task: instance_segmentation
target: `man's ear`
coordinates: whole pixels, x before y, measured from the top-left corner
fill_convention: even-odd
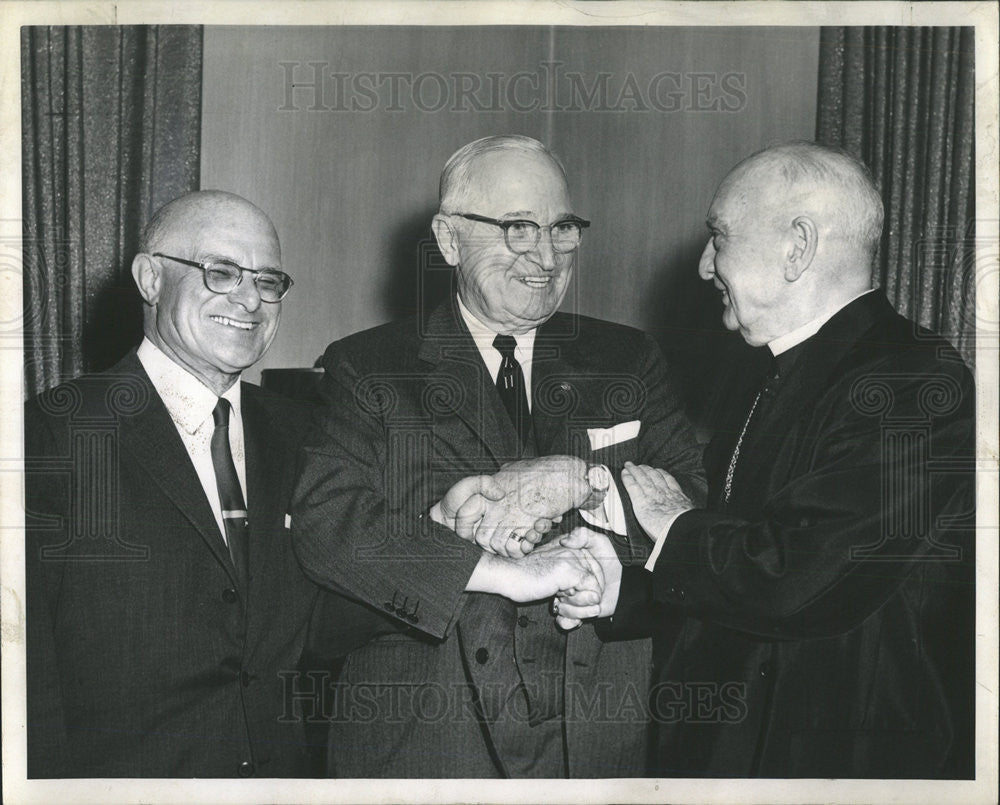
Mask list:
[[[792,238],[786,262],[784,274],[786,280],[790,282],[796,281],[810,265],[816,253],[818,234],[817,228],[812,219],[806,216],[799,216],[792,221]]]
[[[134,258],[131,269],[132,273],[140,294],[147,304],[153,305],[157,303],[162,284],[162,268],[150,255],[141,253]]]
[[[432,220],[432,228],[438,247],[448,264],[452,266],[457,266],[459,261],[458,234],[455,228],[450,224],[446,215],[436,214]]]

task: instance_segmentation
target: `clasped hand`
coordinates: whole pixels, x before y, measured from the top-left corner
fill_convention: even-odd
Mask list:
[[[552,598],[557,624],[564,629],[576,628],[584,619],[610,615],[616,603],[622,567],[608,538],[583,527],[535,549],[543,536],[572,508],[594,509],[602,503],[610,485],[610,476],[603,467],[588,467],[583,460],[570,456],[550,456],[508,463],[494,476],[473,476],[456,483],[430,511],[431,518],[455,531],[459,536],[482,547],[485,552],[466,590],[499,594],[519,603]]]
[[[494,475],[471,476],[455,484],[431,511],[432,519],[452,529],[462,538],[475,543],[485,550],[498,555],[515,558],[526,555],[565,513],[577,508],[590,509],[602,504],[611,480],[602,467],[588,468],[584,460],[570,456],[548,456],[507,463]]]

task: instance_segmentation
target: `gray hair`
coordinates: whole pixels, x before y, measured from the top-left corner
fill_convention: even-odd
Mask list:
[[[443,214],[452,213],[460,209],[464,196],[472,185],[474,162],[482,156],[495,152],[514,151],[543,154],[553,161],[565,179],[565,170],[557,157],[553,154],[538,140],[522,135],[507,134],[488,136],[469,143],[456,151],[448,160],[441,174],[439,186],[439,211]]]
[[[810,194],[823,190],[826,213],[845,237],[872,256],[877,249],[883,226],[884,212],[882,200],[867,167],[860,161],[843,150],[806,141],[800,141],[769,147],[745,159],[732,171],[731,176],[778,176],[792,192]]]

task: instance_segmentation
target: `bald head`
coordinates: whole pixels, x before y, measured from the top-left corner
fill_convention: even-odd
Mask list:
[[[204,190],[187,193],[165,204],[156,211],[144,229],[140,241],[139,251],[148,254],[173,248],[180,242],[188,242],[206,229],[227,222],[238,221],[255,226],[269,233],[277,243],[277,233],[269,217],[259,208],[241,196],[226,191],[214,190]]]
[[[802,215],[810,216],[821,229],[823,234],[835,251],[843,251],[851,266],[858,267],[859,261],[866,269],[877,249],[883,225],[883,204],[865,165],[843,151],[809,142],[794,142],[768,148],[749,157],[735,167],[722,183],[717,194],[729,193],[736,197],[753,213],[780,221]]]
[[[713,236],[702,256],[699,273],[723,292],[724,322],[729,329],[738,330],[750,344],[762,345],[834,310],[871,287],[871,266],[881,233],[884,208],[866,167],[846,153],[812,143],[798,142],[768,148],[740,162],[721,183],[710,208],[707,222]]]

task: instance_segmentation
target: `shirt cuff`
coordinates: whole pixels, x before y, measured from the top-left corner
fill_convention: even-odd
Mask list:
[[[682,510],[673,515],[667,523],[662,532],[657,538],[652,551],[647,561],[644,566],[645,570],[652,572],[668,535],[670,529],[677,518],[688,510]]]
[[[579,510],[581,517],[588,523],[603,529],[610,530],[617,534],[625,536],[628,534],[623,504],[616,484],[612,480],[601,506],[590,510]]]

